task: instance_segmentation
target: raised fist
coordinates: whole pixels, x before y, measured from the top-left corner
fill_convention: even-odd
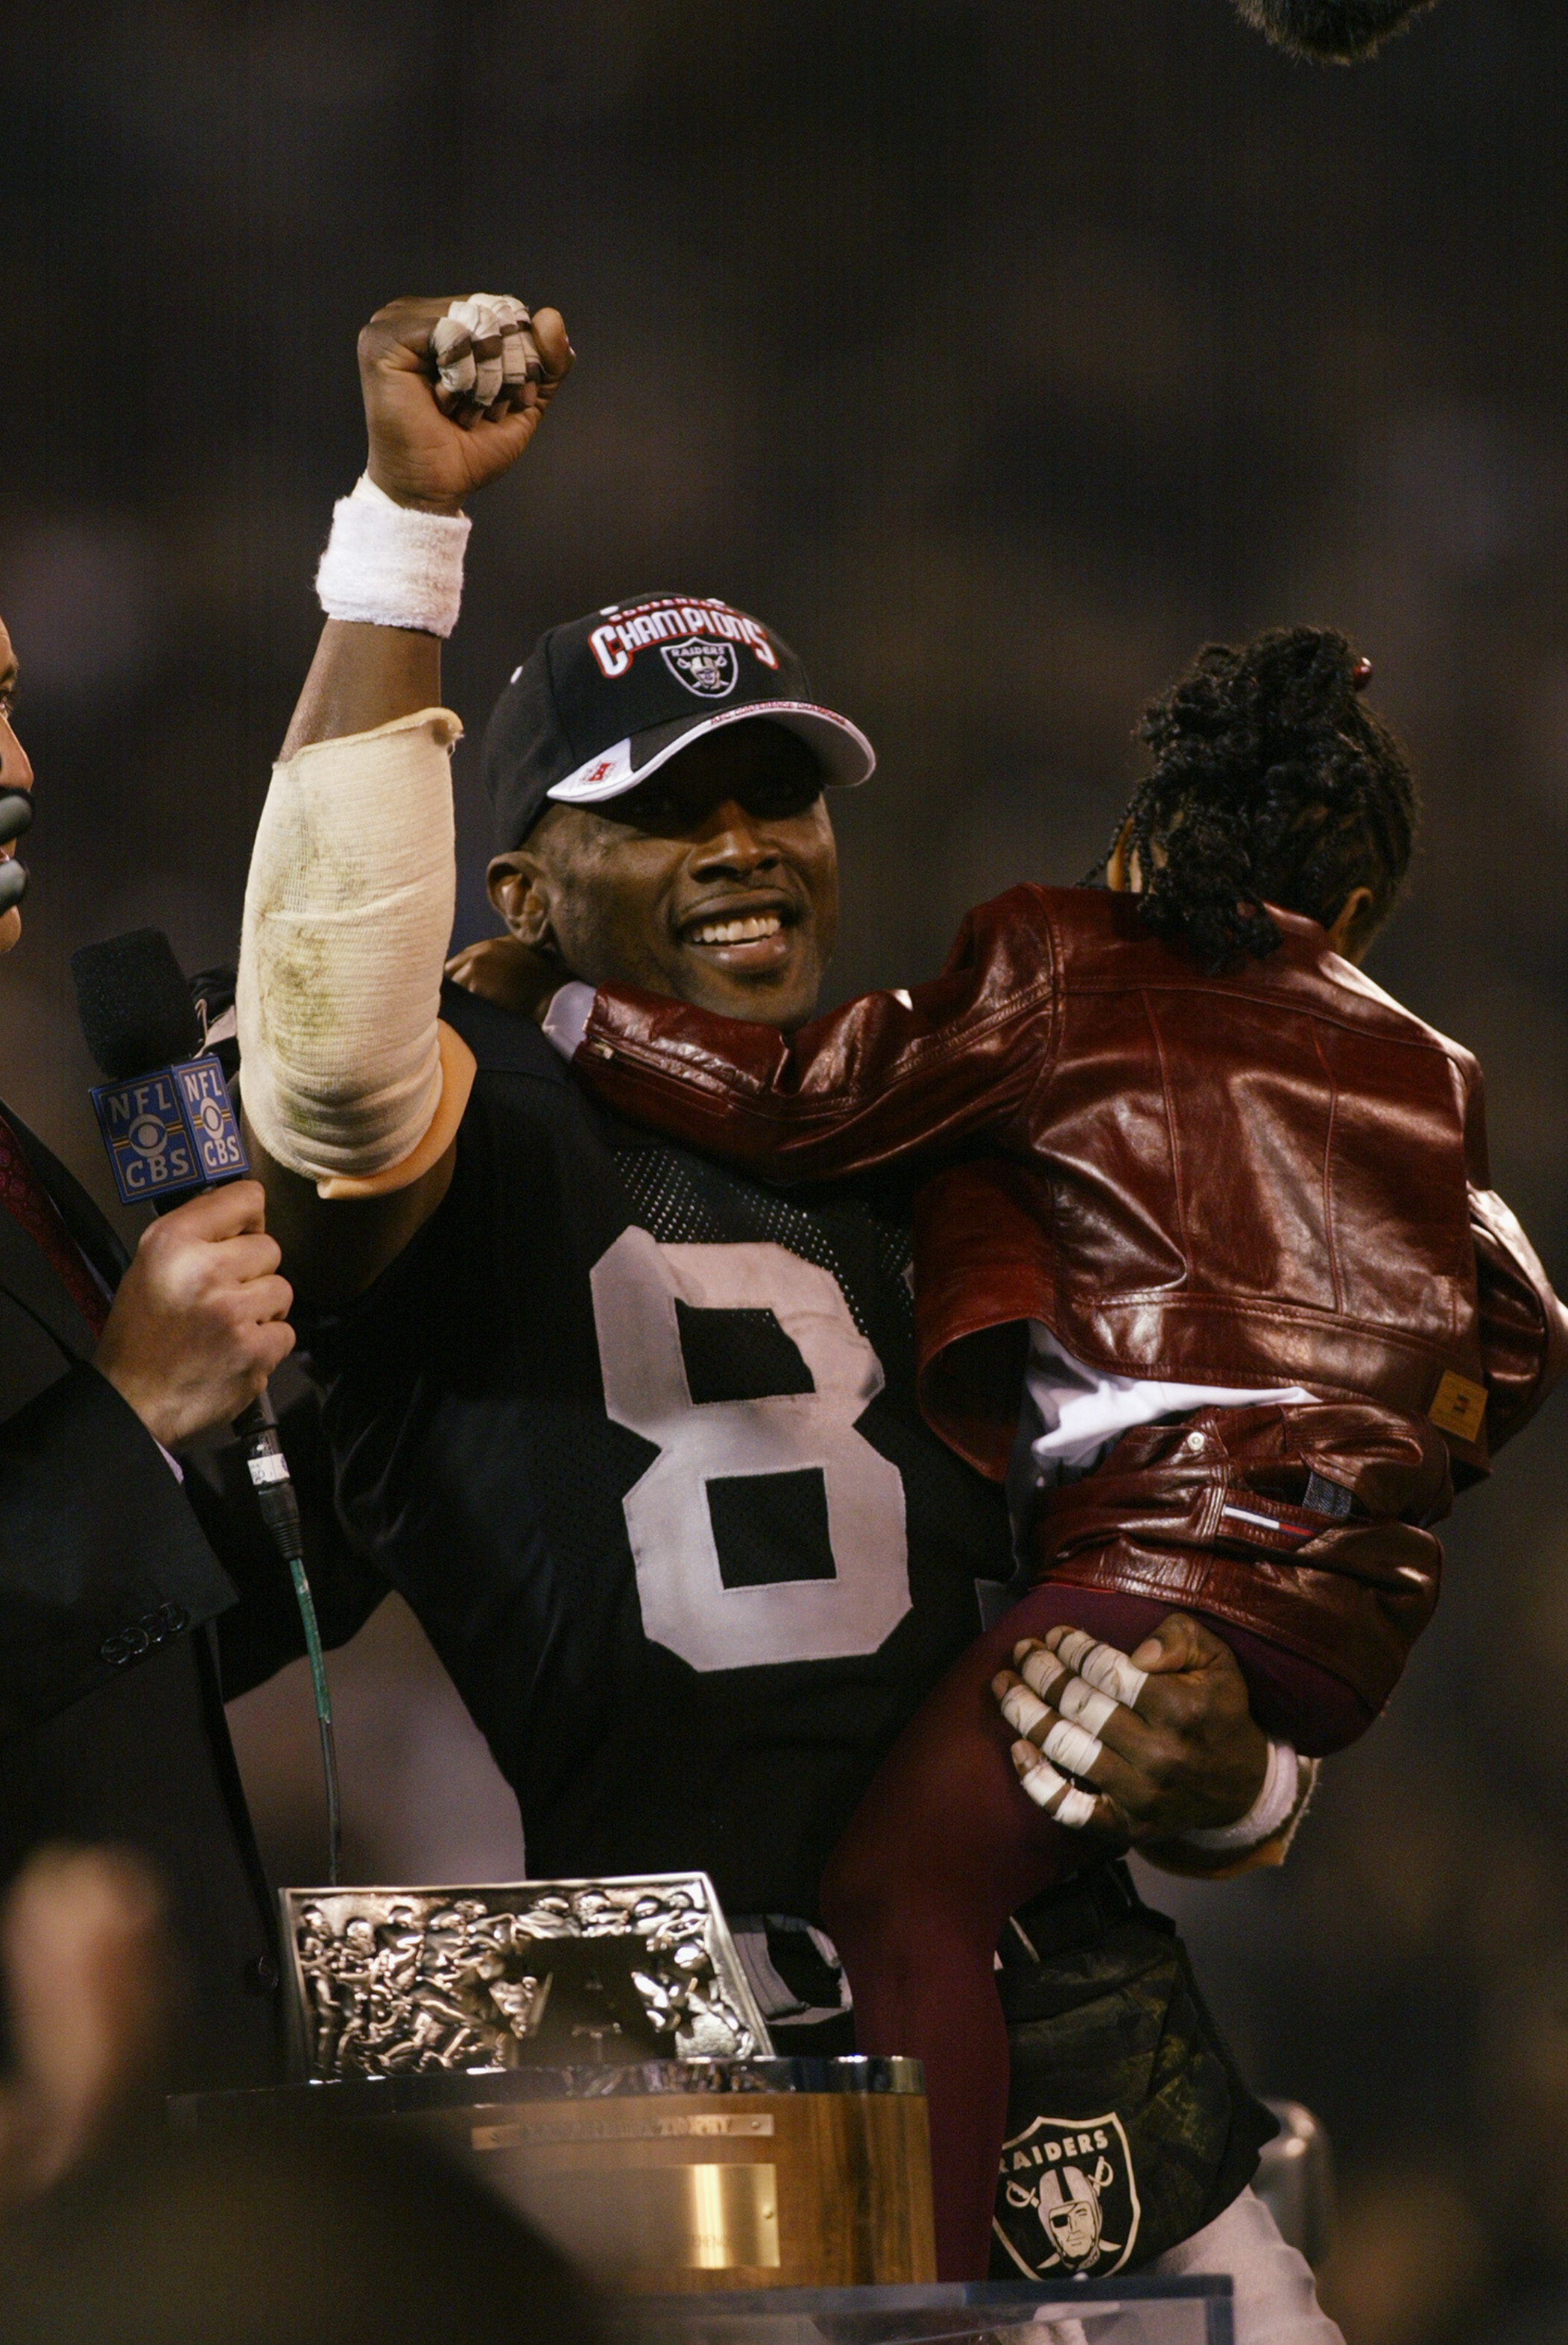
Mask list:
[[[531,313],[513,297],[479,294],[455,299],[404,297],[379,310],[359,337],[359,360],[369,441],[368,473],[376,485],[400,502],[438,512],[456,512],[465,497],[507,471],[526,446],[573,360],[562,319],[552,308]]]

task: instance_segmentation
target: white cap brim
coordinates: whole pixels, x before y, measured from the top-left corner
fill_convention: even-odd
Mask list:
[[[629,736],[599,754],[546,791],[548,799],[577,805],[595,805],[631,792],[697,739],[724,726],[752,718],[767,718],[806,741],[824,762],[826,781],[833,786],[855,786],[869,778],[875,766],[875,756],[866,736],[845,716],[814,704],[767,699],[694,719],[652,752],[633,763],[639,736]],[[663,726],[652,729],[662,735],[672,728]]]

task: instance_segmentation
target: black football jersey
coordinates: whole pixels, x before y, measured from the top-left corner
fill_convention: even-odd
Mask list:
[[[518,1795],[534,1876],[705,1868],[730,1912],[814,1914],[822,1864],[880,1759],[930,1686],[980,1628],[976,1585],[1011,1570],[1004,1498],[932,1436],[916,1407],[907,1224],[860,1195],[791,1196],[652,1139],[592,1104],[535,1030],[450,989],[443,1012],[474,1047],[480,1068],[447,1199],[410,1248],[358,1305],[314,1336],[344,1520],[416,1612]]]

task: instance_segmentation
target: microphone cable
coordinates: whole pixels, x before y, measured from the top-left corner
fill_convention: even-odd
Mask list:
[[[339,1886],[341,1852],[340,1792],[330,1695],[319,1623],[306,1567],[300,1509],[269,1394],[265,1389],[233,1422],[232,1429],[243,1451],[260,1516],[288,1569],[305,1638],[321,1753],[327,1812],[329,1886]]]

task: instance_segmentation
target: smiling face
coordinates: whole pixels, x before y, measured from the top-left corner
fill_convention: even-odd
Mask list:
[[[0,621],[0,796],[10,791],[30,792],[34,779],[32,767],[11,726],[11,711],[17,683],[17,664],[7,630]],[[0,915],[0,955],[12,949],[21,933],[21,909],[14,906]],[[8,845],[0,845],[0,862],[9,858],[14,849]]]
[[[802,739],[765,718],[722,727],[679,754],[639,788],[599,808],[551,805],[521,848],[495,859],[490,869],[490,895],[513,934],[585,982],[626,982],[727,1015],[792,1028],[810,1017],[835,944],[837,919],[836,851],[814,755]]]

